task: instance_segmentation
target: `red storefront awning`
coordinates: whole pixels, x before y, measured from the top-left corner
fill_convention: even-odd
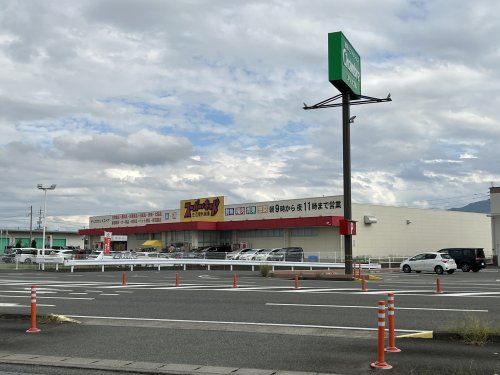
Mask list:
[[[144,226],[89,229],[82,229],[77,232],[81,235],[102,235],[104,231],[109,231],[115,234],[153,233],[168,231],[181,231],[200,230],[204,231],[213,230],[238,230],[261,229],[295,228],[302,227],[339,227],[340,220],[344,217],[336,216],[322,216],[318,217],[290,218],[237,221],[215,222],[195,222],[173,223],[149,224]]]

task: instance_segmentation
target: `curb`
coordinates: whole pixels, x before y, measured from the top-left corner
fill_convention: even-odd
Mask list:
[[[37,318],[39,324],[51,324],[49,323],[60,324],[69,323],[80,324],[81,322],[77,320],[68,317],[64,315],[54,314],[47,315],[38,315]],[[10,314],[0,314],[0,319],[10,319],[25,320],[29,320],[31,316],[30,314]]]
[[[436,331],[433,338],[437,340],[458,341],[463,341],[463,337],[459,334],[455,332],[445,331]],[[500,334],[489,334],[487,339],[486,342],[493,343],[500,343]]]
[[[31,354],[18,354],[6,352],[0,352],[0,363],[43,366],[49,367],[70,368],[100,370],[118,372],[122,373],[127,372],[145,374],[161,374],[182,375],[186,374],[201,375],[341,375],[339,374],[330,374],[311,372],[304,372],[281,370],[274,370],[247,368],[227,367],[200,365],[180,364],[130,361],[92,358],[71,357],[46,356]]]

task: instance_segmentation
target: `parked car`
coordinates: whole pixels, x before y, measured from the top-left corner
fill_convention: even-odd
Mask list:
[[[200,254],[200,258],[213,259],[226,259],[226,254],[231,252],[232,251],[231,246],[227,245],[220,245],[216,246],[212,246],[204,248],[203,248],[197,252]]]
[[[94,250],[96,251],[92,251],[89,255],[87,259],[90,260],[97,260],[108,259],[112,259],[115,254],[115,252],[111,252],[108,254],[103,254],[105,253],[101,250]]]
[[[266,261],[275,253],[281,249],[282,248],[275,248],[273,249],[266,249],[263,251],[262,251],[255,255],[254,259],[258,261]]]
[[[239,260],[255,260],[255,256],[267,250],[268,249],[253,249],[250,251],[246,252],[240,256]]]
[[[16,248],[15,262],[28,264],[37,262],[36,261],[36,257],[38,254],[38,250],[35,248]],[[40,250],[40,254],[41,252],[41,248]],[[47,255],[47,251],[46,249],[46,253]]]
[[[438,251],[441,253],[446,253],[450,255],[455,261],[458,269],[459,268],[464,272],[469,272],[471,269],[473,272],[477,272],[482,269],[486,267],[486,263],[485,254],[483,248],[446,248]]]
[[[287,261],[302,262],[304,258],[304,253],[302,247],[285,247],[287,248],[282,248],[272,254],[268,258],[268,260],[273,261]]]
[[[235,251],[228,253],[226,259],[232,259],[236,260],[240,259],[241,256],[247,252],[253,250],[250,248],[245,248],[247,249],[243,249]]]
[[[14,253],[4,253],[1,259],[3,263],[15,263],[15,258],[16,254]]]
[[[121,252],[117,252],[113,255],[112,259],[135,259],[138,257],[137,253],[136,253],[125,251]]]
[[[445,270],[448,274],[452,274],[457,268],[455,261],[451,257],[451,256],[445,253],[433,252],[427,252],[416,255],[400,264],[400,268],[403,272],[408,273],[414,271],[418,273],[425,271],[430,272],[434,272],[438,274],[443,274]]]
[[[61,257],[63,260],[68,259],[73,259],[74,256],[73,251],[74,250],[53,250],[50,254],[49,256],[52,257]]]
[[[74,255],[74,259],[86,259],[92,252],[92,250],[90,249],[76,249],[72,250]]]

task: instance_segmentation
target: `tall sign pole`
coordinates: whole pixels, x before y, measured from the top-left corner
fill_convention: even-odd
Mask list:
[[[342,94],[342,114],[343,136],[343,178],[344,212],[344,219],[350,223],[352,220],[352,211],[351,188],[351,161],[350,138],[350,93],[347,92]],[[352,234],[349,233],[344,235],[345,274],[352,274]]]
[[[351,184],[351,161],[350,138],[350,124],[352,120],[350,116],[350,105],[356,105],[376,103],[391,101],[390,95],[383,99],[366,96],[361,94],[361,60],[359,55],[341,31],[328,34],[328,53],[329,81],[342,93],[311,106],[307,106],[304,102],[304,110],[334,107],[342,107],[343,153],[343,183],[344,205],[344,218],[340,224],[340,229],[339,233],[344,236],[345,275],[352,275],[353,249],[353,244],[352,237],[356,232],[356,228],[355,223],[352,219]],[[331,103],[340,98],[342,99],[342,103]]]

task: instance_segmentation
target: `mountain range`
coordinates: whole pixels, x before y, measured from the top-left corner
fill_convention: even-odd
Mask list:
[[[451,208],[450,211],[456,211],[469,212],[482,213],[489,214],[490,212],[490,203],[489,199],[485,200],[484,200],[471,203],[459,208]]]

